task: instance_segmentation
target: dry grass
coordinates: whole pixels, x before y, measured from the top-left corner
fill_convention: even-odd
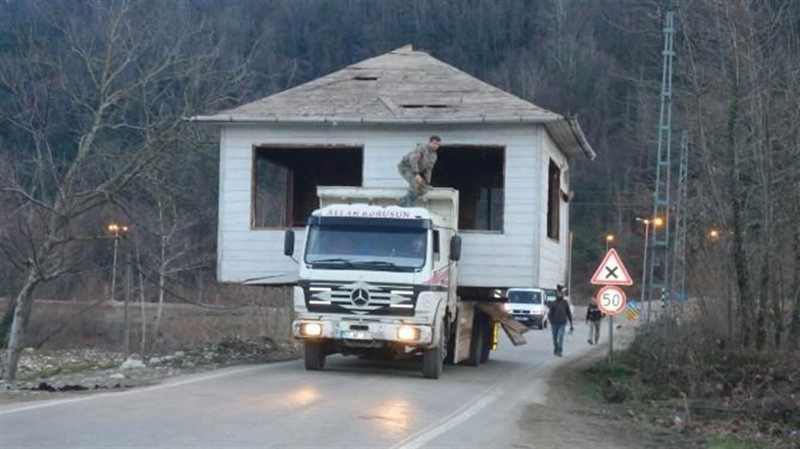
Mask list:
[[[165,353],[179,349],[204,346],[227,340],[255,340],[261,338],[282,341],[291,339],[292,302],[289,289],[220,285],[205,291],[203,306],[181,303],[165,303],[160,330],[153,353]],[[105,302],[37,300],[26,336],[26,347],[41,349],[92,348],[101,350],[122,351],[125,332],[125,307],[122,301]],[[143,319],[146,325],[146,347],[150,347],[158,304],[148,302],[144,304],[144,314],[140,302],[130,302],[129,311],[131,352],[139,354]],[[6,301],[1,301],[0,313],[4,312]]]

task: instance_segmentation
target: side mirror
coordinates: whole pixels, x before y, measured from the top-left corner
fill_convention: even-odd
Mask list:
[[[461,241],[460,236],[456,235],[451,237],[450,244],[450,260],[455,261],[459,261],[461,253]]]
[[[294,253],[295,241],[295,235],[293,230],[286,230],[284,238],[284,254],[291,257]]]

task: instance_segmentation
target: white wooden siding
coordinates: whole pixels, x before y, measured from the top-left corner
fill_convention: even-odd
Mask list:
[[[541,132],[542,148],[545,150],[540,153],[540,169],[538,181],[541,194],[542,207],[538,211],[539,224],[538,229],[540,238],[539,255],[538,285],[544,288],[555,288],[557,284],[566,285],[567,253],[569,235],[569,223],[568,204],[562,200],[560,192],[558,196],[560,203],[559,235],[557,240],[547,236],[547,211],[548,175],[550,159],[561,169],[561,189],[568,192],[570,187],[566,184],[568,165],[568,160],[564,154],[560,152],[554,142],[546,132]]]
[[[221,282],[241,282],[252,278],[273,276],[297,271],[297,264],[282,254],[284,229],[251,229],[250,220],[251,215],[252,151],[254,144],[333,144],[363,147],[363,185],[367,187],[406,187],[405,182],[395,170],[401,157],[418,143],[424,143],[431,134],[442,135],[444,146],[457,144],[505,146],[505,199],[504,232],[463,232],[462,260],[459,269],[459,284],[465,286],[507,287],[516,286],[553,286],[564,279],[565,253],[563,249],[567,235],[566,207],[562,207],[562,228],[560,242],[554,242],[546,237],[547,163],[550,157],[563,164],[566,160],[538,125],[452,125],[420,127],[384,126],[271,124],[267,125],[227,125],[221,134],[220,151],[220,193],[218,255],[218,277]],[[302,252],[303,232],[297,232],[296,257]],[[543,152],[542,142],[548,143]]]

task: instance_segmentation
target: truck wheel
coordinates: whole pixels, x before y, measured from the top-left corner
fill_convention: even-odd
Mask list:
[[[466,363],[471,366],[478,366],[481,362],[481,357],[483,353],[484,343],[484,322],[486,321],[482,313],[476,313],[473,320],[473,324],[470,341],[470,346],[469,357]]]
[[[491,319],[487,318],[484,321],[484,332],[483,334],[484,340],[482,348],[480,355],[480,363],[485,363],[489,361],[492,343],[493,333],[493,324]]]
[[[305,341],[305,357],[304,362],[306,370],[311,370],[315,371],[320,370],[324,367],[326,358],[322,343],[314,341]]]
[[[444,324],[439,336],[439,341],[437,347],[425,349],[423,353],[423,375],[425,378],[438,379],[442,372],[443,368],[444,336]]]
[[[455,332],[448,328],[447,338],[446,353],[444,359],[444,364],[451,364],[451,365],[455,363],[455,345],[456,337]]]

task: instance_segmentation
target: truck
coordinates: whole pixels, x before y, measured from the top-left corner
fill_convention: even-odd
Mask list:
[[[293,336],[303,341],[305,370],[322,370],[328,355],[338,353],[363,357],[391,359],[422,356],[421,373],[426,378],[439,379],[445,363],[464,363],[475,366],[487,361],[498,340],[498,328],[502,327],[515,345],[524,343],[525,326],[515,321],[502,307],[503,292],[459,289],[457,271],[461,253],[461,240],[458,230],[459,191],[451,188],[433,188],[423,198],[420,207],[401,207],[397,205],[407,190],[394,188],[335,187],[317,186],[319,208],[309,216],[299,261],[299,277],[293,292],[295,318],[292,324]],[[284,239],[284,255],[294,258],[295,232],[287,229]]]

